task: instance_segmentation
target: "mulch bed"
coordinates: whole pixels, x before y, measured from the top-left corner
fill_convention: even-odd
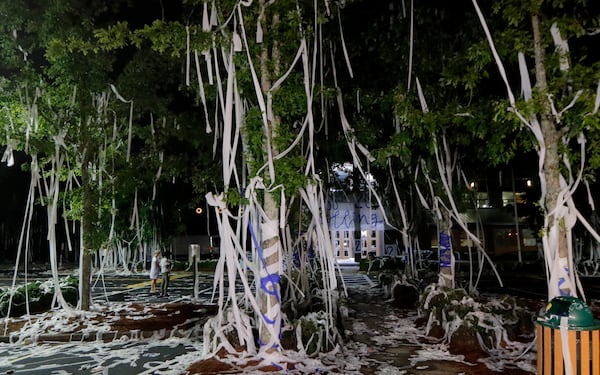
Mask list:
[[[109,330],[116,337],[129,334],[134,331],[142,332],[171,331],[175,329],[183,331],[192,328],[201,321],[217,313],[217,306],[188,303],[171,303],[159,304],[151,307],[147,305],[136,303],[127,304],[119,303],[112,303],[110,307],[84,313],[86,317],[72,316],[65,316],[64,320],[60,321],[61,329],[53,332],[53,326],[48,326],[34,333],[48,337],[56,336],[74,335],[84,331],[94,331],[96,327],[102,327],[103,331]],[[27,330],[57,312],[49,312],[42,314],[38,314],[16,318],[11,318],[1,321],[2,332],[5,337],[21,334],[27,335]],[[66,331],[63,327],[69,327]]]
[[[208,358],[204,360],[196,362],[191,365],[186,369],[190,375],[203,375],[226,374],[237,374],[244,373],[244,367],[252,368],[255,371],[265,372],[264,373],[285,371],[286,370],[293,370],[295,367],[293,363],[286,364],[287,368],[283,369],[273,365],[257,366],[261,363],[257,360],[251,360],[244,366],[236,366],[223,362],[220,358],[229,355],[222,350],[214,357]]]

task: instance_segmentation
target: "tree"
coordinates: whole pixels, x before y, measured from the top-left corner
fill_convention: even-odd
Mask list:
[[[20,101],[18,94],[12,97],[13,108],[24,108],[24,112],[9,113],[7,117],[16,116],[18,126],[11,128],[7,135],[8,141],[20,146],[33,157],[32,168],[32,180],[38,179],[38,165],[45,181],[45,202],[48,212],[50,258],[56,280],[57,264],[56,260],[57,248],[55,229],[58,218],[58,200],[62,181],[67,181],[65,186],[72,186],[74,175],[62,169],[67,162],[79,165],[81,178],[85,233],[83,239],[81,256],[82,272],[80,283],[81,309],[89,309],[89,287],[90,273],[89,269],[92,245],[90,241],[93,236],[93,191],[88,168],[93,165],[95,146],[91,141],[103,113],[101,99],[97,95],[97,82],[106,80],[107,68],[111,65],[110,56],[97,56],[94,60],[80,56],[71,56],[53,64],[44,60],[43,52],[56,33],[67,32],[86,32],[70,23],[65,22],[55,29],[56,15],[64,11],[62,21],[67,20],[71,15],[68,3],[58,4],[54,7],[26,9],[21,9],[22,4],[12,4],[2,11],[3,15],[12,15],[15,11],[25,16],[4,23],[4,28],[13,28],[13,40],[6,43],[23,54],[23,61],[8,57],[6,61],[9,67],[21,67],[22,74],[17,74],[9,69],[7,77],[14,94],[21,92]],[[91,13],[81,14],[82,18],[93,17],[94,9],[88,8]],[[46,22],[34,22],[47,16]],[[47,179],[45,173],[50,173],[51,178]]]
[[[292,236],[286,219],[289,214],[288,199],[299,199],[307,205],[308,229],[304,236],[308,247],[314,247],[321,262],[320,271],[326,276],[332,273],[332,252],[323,227],[322,208],[317,207],[312,199],[318,199],[319,183],[309,181],[316,178],[313,155],[314,120],[313,115],[314,71],[310,64],[318,53],[316,39],[312,39],[329,12],[321,5],[315,8],[305,3],[298,9],[296,3],[287,1],[273,2],[260,1],[251,5],[221,3],[216,9],[221,16],[216,18],[228,20],[227,28],[234,31],[230,38],[234,43],[221,46],[228,75],[221,108],[224,120],[223,128],[224,196],[210,196],[210,202],[219,209],[222,256],[218,270],[226,265],[231,286],[236,273],[245,285],[248,276],[237,267],[238,258],[246,260],[246,238],[250,239],[253,265],[250,269],[257,283],[256,297],[250,297],[251,290],[246,290],[245,304],[253,309],[255,325],[259,331],[260,353],[281,352],[283,305],[293,303],[293,297],[285,301],[281,283],[284,276],[290,284],[295,282],[295,269],[290,266],[292,243],[299,240]],[[222,315],[234,314],[235,320],[226,323],[236,325],[240,343],[252,354],[255,346],[251,322],[239,308],[239,302],[230,297],[229,307]],[[325,336],[319,345],[323,348],[331,346],[331,332],[335,331],[331,294],[335,292],[335,279],[325,276],[319,281],[326,311],[324,332]],[[229,340],[222,332],[222,323],[215,322],[211,327],[218,342],[211,340],[214,352],[222,345],[229,345]],[[299,139],[307,139],[306,151],[298,150]],[[240,145],[244,158],[240,165],[235,159]],[[246,25],[258,25],[255,34],[246,31]],[[248,178],[240,180],[235,172],[240,169],[243,178],[248,171]],[[306,300],[314,293],[303,288]],[[310,269],[303,267],[298,272],[305,275]],[[232,210],[242,221],[233,221]],[[288,293],[296,293],[294,288],[289,288]],[[284,274],[283,261],[288,265]],[[218,55],[218,50],[213,50],[214,57]],[[250,103],[246,110],[243,102]],[[241,146],[236,140],[241,136]]]
[[[597,137],[599,121],[597,113],[600,96],[597,91],[597,80],[600,75],[598,58],[590,54],[596,20],[600,10],[583,1],[562,1],[547,3],[540,1],[517,2],[505,1],[494,4],[493,15],[504,21],[508,27],[499,35],[502,42],[507,35],[517,42],[511,44],[514,48],[496,48],[478,5],[474,0],[475,8],[478,12],[497,65],[505,83],[509,99],[509,108],[536,139],[539,158],[539,177],[543,188],[540,203],[544,210],[545,217],[542,239],[548,276],[548,289],[549,299],[561,295],[576,295],[580,286],[573,262],[572,239],[572,229],[578,219],[591,228],[575,206],[573,194],[584,178],[596,169],[597,151],[595,147],[585,150],[585,133],[593,138]],[[511,56],[514,65],[518,61],[523,97],[523,101],[516,100],[509,83],[508,75],[501,60],[501,54]],[[527,59],[534,62],[535,84],[531,86]],[[574,170],[577,160],[581,163],[578,169]],[[586,158],[592,162],[585,166]]]
[[[124,253],[120,259],[126,270],[129,262],[144,264],[148,244],[161,236],[155,226],[165,218],[180,216],[161,209],[161,200],[154,201],[158,185],[180,178],[191,185],[192,179],[183,171],[193,166],[184,165],[185,156],[204,147],[208,142],[197,136],[193,106],[191,110],[181,104],[194,102],[194,98],[176,89],[180,83],[177,74],[180,63],[177,55],[157,54],[145,44],[138,52],[126,47],[118,37],[112,40],[109,49],[100,28],[109,25],[112,35],[119,37],[123,34],[120,17],[140,19],[127,2],[95,2],[82,5],[75,1],[41,3],[33,8],[19,2],[2,4],[4,49],[3,62],[3,96],[7,104],[4,119],[7,131],[8,154],[13,150],[24,150],[32,156],[32,181],[37,181],[38,162],[44,178],[55,185],[44,190],[47,194],[49,232],[53,232],[61,214],[68,219],[82,222],[80,294],[82,310],[89,308],[91,262],[101,248],[119,258],[121,241],[131,243],[135,239],[132,259]],[[52,267],[56,273],[56,236],[49,236]],[[160,23],[154,28],[148,28],[138,35],[138,44],[148,39],[143,35],[157,33]],[[157,83],[158,72],[170,72]],[[133,212],[126,219],[117,213]],[[181,139],[185,140],[185,147],[179,146]]]
[[[493,81],[489,73],[480,67],[490,61],[489,56],[481,55],[474,63],[468,59],[476,56],[473,46],[479,42],[470,30],[479,26],[473,13],[454,4],[439,2],[401,6],[378,4],[386,10],[373,8],[368,2],[351,2],[348,11],[356,17],[348,39],[357,79],[348,82],[357,92],[352,94],[361,99],[346,101],[361,103],[354,109],[353,119],[357,125],[355,133],[360,140],[370,146],[377,159],[374,168],[390,172],[377,174],[382,186],[413,185],[417,183],[417,187],[395,193],[391,188],[383,192],[388,196],[387,200],[398,198],[397,206],[402,207],[402,200],[419,202],[417,190],[428,196],[421,204],[434,212],[430,217],[438,218],[448,243],[449,228],[460,222],[458,213],[452,208],[463,209],[469,204],[465,176],[476,181],[483,165],[507,163],[515,152],[514,142],[518,135],[514,124],[501,118],[492,127],[488,125],[495,120],[488,108],[497,106],[501,96],[489,83]],[[419,207],[412,209],[414,224],[407,227],[400,211],[389,219],[404,228],[412,228],[411,236],[418,237],[419,226],[428,225],[421,218],[427,215]],[[409,239],[404,238],[408,250],[416,248]],[[465,71],[468,63],[474,65],[473,71]],[[454,277],[449,275],[449,285],[454,284]],[[451,267],[441,267],[450,272]],[[451,259],[444,266],[452,265]]]
[[[137,28],[121,23],[97,30],[93,38],[86,40],[73,39],[67,46],[77,51],[117,50],[127,47],[139,48],[147,45],[158,54],[169,53],[184,60],[185,91],[197,94],[207,131],[214,130],[214,141],[221,144],[221,153],[216,155],[222,169],[222,185],[206,195],[207,202],[212,205],[219,225],[221,256],[217,265],[215,286],[219,286],[220,313],[207,323],[207,352],[216,352],[222,347],[235,352],[229,330],[235,326],[237,333],[235,344],[244,346],[249,354],[255,353],[257,341],[252,329],[259,327],[259,342],[261,354],[282,350],[281,344],[284,292],[290,297],[286,302],[290,315],[321,306],[323,317],[316,323],[324,336],[316,343],[317,350],[331,348],[338,338],[335,323],[337,291],[332,249],[324,211],[323,188],[316,171],[314,156],[315,134],[314,94],[325,90],[317,84],[317,73],[326,72],[323,66],[312,66],[322,52],[319,41],[323,24],[334,14],[327,4],[298,4],[286,1],[249,3],[192,1],[186,4],[190,17],[180,21],[155,20]],[[294,249],[305,256],[309,248],[318,254],[319,263],[296,269],[290,266]],[[281,287],[283,276],[290,284],[309,278],[320,286],[317,294],[313,285],[302,284],[303,289]],[[293,234],[286,219],[290,216],[306,231]],[[244,295],[237,297],[236,282],[244,284]],[[310,306],[311,295],[323,301],[317,306]],[[246,32],[247,25],[256,25],[256,32]],[[214,105],[206,99],[209,92],[214,95]],[[192,78],[198,81],[197,92],[191,82]],[[252,279],[256,284],[256,296],[251,287]],[[214,122],[208,113],[215,113]]]

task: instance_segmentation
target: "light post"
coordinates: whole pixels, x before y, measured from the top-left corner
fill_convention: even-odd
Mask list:
[[[193,265],[193,280],[194,300],[198,301],[198,262],[200,259],[200,244],[189,244],[189,258]],[[203,209],[201,207],[197,207],[194,212],[198,215],[201,215],[203,213]]]
[[[197,261],[199,260],[200,254],[200,244],[189,244],[189,258],[193,265],[193,282],[194,296],[194,300],[198,300],[198,281],[197,277],[198,271]]]

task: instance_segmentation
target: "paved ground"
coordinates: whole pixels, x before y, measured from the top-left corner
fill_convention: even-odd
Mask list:
[[[175,272],[172,276],[169,285],[168,296],[161,298],[159,293],[150,293],[150,281],[146,275],[126,276],[108,276],[103,279],[94,280],[92,287],[92,293],[94,302],[98,303],[111,302],[131,302],[160,303],[194,299],[195,297],[193,281],[191,272]],[[211,302],[214,276],[212,272],[198,272],[198,300],[205,303]]]
[[[0,374],[18,374],[37,375],[60,374],[106,374],[131,375],[154,374],[169,374],[172,370],[179,371],[180,369],[174,368],[170,363],[173,359],[187,354],[200,352],[202,347],[200,343],[186,340],[152,342],[134,340],[124,342],[96,343],[46,343],[38,345],[18,345],[0,344]],[[172,372],[176,374],[181,372]]]

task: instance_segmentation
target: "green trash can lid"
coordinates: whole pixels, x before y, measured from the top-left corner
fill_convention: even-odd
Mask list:
[[[560,296],[551,300],[546,309],[546,312],[542,320],[538,320],[541,324],[555,328],[559,328],[561,324],[561,319],[566,317],[568,329],[578,330],[585,329],[593,329],[600,328],[600,322],[594,319],[591,309],[587,306],[583,300],[572,296]]]

